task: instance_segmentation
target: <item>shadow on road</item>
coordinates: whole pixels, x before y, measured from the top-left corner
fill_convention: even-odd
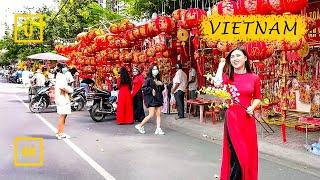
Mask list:
[[[55,139],[57,138],[53,135],[43,134],[31,134],[29,135],[25,135],[28,137],[38,138],[49,139],[47,140],[51,139]]]

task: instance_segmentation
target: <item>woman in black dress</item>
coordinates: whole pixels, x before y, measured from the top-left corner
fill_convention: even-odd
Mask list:
[[[153,65],[149,70],[147,77],[142,88],[144,94],[144,98],[145,104],[148,109],[149,113],[148,116],[145,117],[141,123],[136,125],[135,127],[139,132],[143,134],[145,133],[144,126],[155,114],[156,116],[157,123],[157,127],[155,133],[156,134],[163,135],[165,134],[160,127],[161,121],[160,115],[161,113],[161,108],[163,104],[163,98],[162,91],[164,90],[164,86],[162,82],[160,80],[160,76],[159,69],[157,65]]]

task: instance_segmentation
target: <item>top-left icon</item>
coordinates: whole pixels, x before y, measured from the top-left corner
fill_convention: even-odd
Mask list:
[[[14,41],[17,43],[41,43],[43,42],[43,38],[44,30],[46,24],[43,20],[43,15],[41,14],[15,14],[14,25]]]

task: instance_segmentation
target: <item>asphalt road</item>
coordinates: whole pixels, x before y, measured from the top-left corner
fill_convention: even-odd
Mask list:
[[[8,84],[1,81],[0,86],[0,118],[1,122],[0,131],[0,179],[9,180],[52,180],[74,179],[81,180],[95,180],[106,179],[129,180],[203,180],[214,179],[219,173],[221,157],[221,146],[168,129],[164,129],[166,136],[158,136],[153,134],[155,127],[151,122],[146,125],[146,135],[141,135],[135,130],[133,125],[116,125],[112,117],[108,120],[98,123],[91,120],[87,111],[75,112],[67,118],[66,133],[72,137],[67,140],[56,140],[54,134],[54,128],[57,122],[57,115],[53,107],[46,112],[38,115],[29,112],[26,91],[18,85]],[[43,167],[25,167],[15,166],[14,161],[15,148],[13,142],[16,137],[24,137],[43,138]],[[260,159],[259,180],[318,180],[320,176],[316,176],[303,171],[284,163],[275,162],[271,157],[269,161],[265,158]],[[36,154],[24,157],[21,148],[30,146],[30,141],[18,145],[18,160],[22,162],[35,162],[40,152],[37,148]]]

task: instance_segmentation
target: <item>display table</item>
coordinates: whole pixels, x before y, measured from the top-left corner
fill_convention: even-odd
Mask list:
[[[198,98],[194,99],[190,99],[186,101],[188,106],[189,103],[188,112],[189,110],[188,114],[188,118],[189,118],[191,113],[190,110],[191,112],[191,107],[192,105],[199,106],[200,108],[200,123],[204,123],[204,117],[203,119],[204,115],[204,106],[207,105],[211,105],[212,103],[212,101],[201,98]]]
[[[309,124],[313,125],[317,125],[320,126],[320,118],[316,118],[303,116],[304,117],[300,117],[299,119],[299,123],[300,122],[304,124],[306,124],[306,131],[305,129],[306,135],[306,145],[308,145],[308,126]]]

